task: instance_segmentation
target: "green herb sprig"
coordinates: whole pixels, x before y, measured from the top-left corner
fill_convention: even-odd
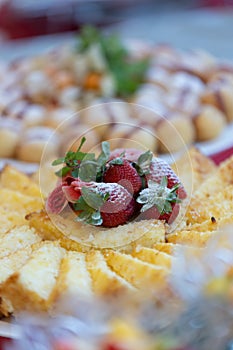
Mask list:
[[[116,85],[116,92],[119,97],[128,97],[132,95],[138,88],[140,84],[144,81],[145,74],[149,66],[150,59],[146,58],[134,60],[130,57],[129,53],[123,44],[120,39],[116,34],[106,35],[102,34],[101,31],[94,27],[90,26],[84,26],[81,31],[80,34],[77,47],[79,52],[84,52],[89,49],[92,45],[99,44],[102,53],[107,63],[107,67],[109,71],[112,75],[115,81]]]

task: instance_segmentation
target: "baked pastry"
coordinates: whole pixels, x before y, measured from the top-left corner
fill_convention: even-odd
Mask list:
[[[58,155],[59,147],[59,143],[58,136],[54,134],[54,130],[50,128],[44,127],[34,127],[30,128],[23,132],[18,143],[17,147],[17,151],[16,153],[19,160],[30,162],[40,162],[43,152],[46,146],[46,155],[50,158],[54,157],[54,156]]]
[[[21,122],[16,120],[7,119],[2,117],[1,119],[0,117],[0,157],[6,157],[13,158],[16,153],[17,146],[20,139],[20,135],[23,126]]]
[[[121,101],[108,99],[108,100],[99,99],[94,101],[90,107],[85,109],[81,111],[80,116],[80,120],[85,124],[89,126],[89,128],[95,128],[99,135],[101,139],[105,138],[107,134],[111,128],[115,123],[126,123],[130,118],[130,105],[127,103]]]
[[[159,143],[158,148],[159,152],[164,153],[173,153],[183,149],[188,145],[192,144],[194,142],[196,134],[195,133],[195,129],[193,124],[192,119],[180,113],[171,113],[173,112],[167,114],[166,118],[161,118],[158,122],[156,126],[156,130]]]
[[[184,140],[188,144],[200,140],[199,136],[192,133],[189,119],[201,109],[204,104],[212,104],[227,116],[227,121],[232,122],[232,65],[228,62],[214,58],[208,53],[201,51],[184,51],[178,50],[168,45],[153,45],[132,41],[126,45],[119,40],[117,45],[111,43],[114,38],[103,35],[92,27],[92,40],[88,37],[90,33],[84,29],[80,34],[80,39],[75,49],[70,44],[59,47],[48,52],[34,57],[19,59],[1,66],[0,101],[0,112],[7,118],[22,119],[25,129],[35,126],[46,126],[56,129],[58,126],[63,135],[62,124],[75,113],[80,113],[81,123],[98,132],[100,141],[107,139],[108,132],[115,133],[111,130],[112,124],[120,122],[127,123],[133,117],[135,124],[143,122],[149,123],[148,132],[157,135],[156,117],[149,116],[150,111],[165,118],[171,113],[182,114],[186,120],[183,128],[176,121],[176,126],[183,136],[183,130],[188,130]],[[199,123],[198,130],[203,135],[208,132],[205,123]],[[168,139],[164,125],[159,131],[162,140]],[[183,144],[178,142],[171,150],[179,151]],[[149,111],[144,113],[137,110],[139,106]],[[11,157],[17,157],[18,153],[9,152]],[[154,147],[150,141],[148,136],[148,147]],[[216,124],[219,124],[219,115],[216,114]],[[214,137],[215,133],[209,133],[208,137]],[[114,46],[114,51],[108,48]],[[73,131],[67,131],[68,136]],[[164,146],[162,152],[167,151]]]
[[[206,90],[203,94],[202,96],[202,100],[203,102],[208,104],[212,104],[225,114],[226,117],[229,123],[233,120],[233,104],[232,100],[233,94],[233,85],[230,83],[223,81],[220,82],[214,83],[209,85]]]
[[[100,142],[100,138],[98,132],[97,132],[95,127],[90,129],[88,125],[82,123],[77,120],[75,120],[72,122],[68,123],[67,129],[66,127],[63,134],[61,137],[62,138],[60,152],[61,154],[65,154],[68,150],[75,151],[77,150],[80,144],[82,137],[86,137],[86,141],[83,146],[83,151],[86,152],[97,151],[97,147],[99,146]]]
[[[121,147],[122,148],[129,148],[150,149],[156,153],[157,151],[157,136],[153,127],[151,127],[149,123],[145,120],[144,122],[137,122],[133,119],[129,119],[124,122],[120,122],[113,125],[108,132],[108,140],[110,143],[112,149]]]
[[[214,106],[205,104],[207,105],[202,106],[198,112],[193,117],[193,121],[195,126],[197,138],[198,141],[205,141],[210,140],[217,137],[223,130],[226,125],[226,118],[224,114],[218,109]]]

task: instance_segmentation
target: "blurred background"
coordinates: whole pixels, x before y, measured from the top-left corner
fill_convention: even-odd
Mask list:
[[[4,60],[27,54],[37,53],[44,49],[50,48],[63,40],[72,39],[74,33],[85,23],[106,27],[112,30],[116,30],[124,37],[152,40],[157,43],[162,42],[170,43],[180,48],[203,48],[220,57],[233,58],[233,50],[230,44],[233,31],[233,0],[129,0],[19,0],[0,0],[0,28],[1,56]]]

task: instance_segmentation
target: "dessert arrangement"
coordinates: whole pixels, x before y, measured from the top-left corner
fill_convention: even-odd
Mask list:
[[[190,145],[195,141],[205,141],[217,137],[228,123],[232,122],[233,108],[232,102],[233,90],[233,68],[232,64],[216,58],[207,53],[200,51],[183,52],[165,45],[152,45],[133,42],[122,43],[115,35],[104,35],[94,28],[85,27],[75,45],[61,47],[38,56],[19,59],[10,63],[0,63],[0,157],[13,158],[29,162],[40,162],[44,147],[59,124],[75,115],[56,136],[49,143],[51,157],[63,154],[67,143],[89,131],[92,136],[88,138],[89,146],[102,142],[107,132],[110,139],[126,139],[130,131],[133,141],[141,137],[142,128],[155,137],[143,138],[148,143],[147,147],[155,153],[175,152],[183,148],[184,144]],[[138,106],[147,107],[148,113],[142,112]],[[175,128],[183,141],[173,133]],[[126,143],[114,147],[129,147]]]
[[[233,155],[218,165],[191,144],[196,141],[206,141],[218,136],[233,117],[233,66],[202,51],[182,52],[166,45],[156,46],[133,42],[123,43],[115,35],[104,35],[94,28],[85,26],[75,46],[61,47],[37,57],[25,58],[0,66],[0,157],[40,164],[30,176],[11,165],[6,165],[0,174],[0,316],[4,321],[7,316],[21,324],[21,338],[8,348],[19,349],[42,347],[55,350],[163,350],[232,349],[232,249],[231,226],[233,222]],[[169,165],[157,154],[177,152],[181,152],[179,158]]]
[[[99,157],[81,151],[81,145],[76,152],[70,151],[62,158],[54,160],[53,165],[60,167],[53,179],[53,191],[42,196],[40,188],[36,181],[38,174],[29,177],[10,166],[5,167],[0,176],[1,220],[0,253],[1,265],[0,296],[1,300],[0,309],[2,316],[17,315],[23,311],[44,311],[52,315],[57,313],[63,299],[76,300],[82,299],[117,300],[118,296],[129,298],[136,296],[141,300],[157,302],[162,294],[164,302],[171,299],[179,306],[180,300],[171,284],[172,267],[179,257],[174,254],[182,245],[196,247],[197,254],[201,254],[203,248],[212,237],[219,237],[223,225],[232,223],[232,199],[233,157],[217,166],[193,147],[171,167],[148,151],[144,152],[132,149],[110,150],[108,143],[104,142]],[[65,311],[72,313],[72,305]]]

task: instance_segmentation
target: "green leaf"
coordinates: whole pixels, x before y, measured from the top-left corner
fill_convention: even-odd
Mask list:
[[[115,158],[109,162],[109,164],[116,165],[122,165],[124,161],[123,158],[118,157],[116,158]]]
[[[62,158],[59,158],[55,160],[52,162],[52,166],[60,165],[61,164],[65,162],[65,157],[60,157]]]
[[[171,189],[167,188],[167,183],[168,181],[166,176],[162,177],[160,184],[151,180],[148,181],[148,188],[143,189],[139,194],[138,198],[135,200],[139,203],[144,205],[142,207],[140,212],[144,212],[154,206],[157,208],[160,214],[168,213],[172,212],[172,208],[171,203],[179,202],[180,201],[178,197],[176,192],[173,192],[173,188]]]
[[[98,166],[97,162],[91,161],[84,161],[80,164],[79,171],[78,175],[81,180],[87,182],[96,181],[97,172]]]
[[[105,141],[103,141],[101,145],[102,147],[102,151],[99,156],[98,155],[97,161],[100,167],[105,166],[105,165],[108,160],[110,156],[110,146],[109,142]]]
[[[115,34],[111,35],[106,35],[102,34],[99,30],[94,27],[88,26],[84,26],[81,31],[78,43],[78,52],[85,52],[92,46],[97,44],[101,47],[101,52],[107,63],[108,69],[112,75],[115,81],[117,88],[117,96],[127,97],[131,95],[136,91],[138,87],[143,81],[147,70],[149,65],[149,58],[143,59],[132,60],[126,48],[123,44],[118,35]]]
[[[161,180],[161,184],[160,182],[161,187],[166,188],[168,183],[168,180],[166,176],[163,176]]]
[[[64,167],[54,173],[59,177],[63,177],[67,175],[70,170],[70,167],[64,166],[66,167]]]
[[[74,205],[73,205],[75,210],[80,211],[81,211],[78,215],[76,219],[76,221],[81,221],[86,223],[89,224],[97,226],[101,225],[103,221],[99,209],[95,209],[95,208],[89,205],[90,204],[96,206],[94,205],[98,205],[102,206],[100,204],[105,201],[106,196],[102,196],[100,200],[100,198],[98,198],[99,193],[93,192],[93,189],[88,189],[90,188],[83,187],[82,191],[82,195]],[[85,202],[87,198],[88,202]]]
[[[74,209],[78,211],[89,211],[90,209],[89,207],[82,196],[80,196],[76,203],[73,204]]]
[[[97,226],[101,225],[103,223],[103,219],[102,219],[100,211],[96,211],[92,214],[91,219],[91,224]]]
[[[88,204],[88,206],[98,211],[105,202],[106,201],[104,195],[103,195],[95,190],[96,189],[86,187],[82,187],[81,191],[82,195],[82,196],[87,204]]]
[[[100,33],[97,28],[94,27],[89,25],[86,25],[81,29],[80,33],[77,47],[78,49],[78,51],[82,52],[89,48],[92,44],[100,41]]]
[[[136,168],[140,176],[142,176],[148,174],[150,171],[150,167],[153,157],[153,153],[149,150],[140,155],[136,163]]]
[[[79,176],[79,167],[76,168],[75,168],[71,171],[71,175],[76,178],[80,177]]]

